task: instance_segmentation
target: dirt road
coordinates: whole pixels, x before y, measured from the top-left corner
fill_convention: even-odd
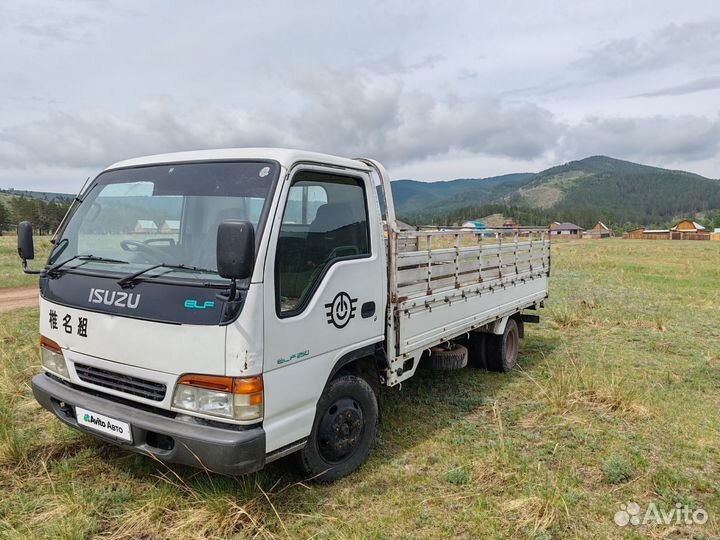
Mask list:
[[[33,307],[38,305],[39,291],[37,285],[29,287],[23,287],[0,289],[0,312],[10,311],[10,310],[28,307]]]

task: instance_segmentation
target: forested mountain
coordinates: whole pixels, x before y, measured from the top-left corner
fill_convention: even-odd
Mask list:
[[[481,179],[459,179],[450,181],[428,182],[421,182],[413,180],[399,180],[392,183],[393,196],[396,207],[403,213],[423,212],[430,208],[439,211],[448,211],[464,207],[470,204],[481,204],[491,201],[500,199],[513,192],[534,177],[534,173],[517,173]]]
[[[627,229],[636,226],[666,226],[681,218],[696,219],[709,227],[720,226],[720,182],[687,172],[658,168],[602,156],[595,156],[553,167],[538,173],[519,173],[481,179],[462,179],[440,182],[420,182],[412,180],[399,180],[392,183],[394,199],[399,217],[409,223],[447,225],[495,214],[512,217],[522,225],[546,225],[552,221],[569,221],[587,228],[599,220],[617,229]],[[0,189],[0,230],[12,228],[17,221],[28,219],[44,230],[52,230],[73,196],[54,193],[28,192]]]
[[[407,220],[416,223],[451,224],[496,213],[512,217],[527,225],[545,225],[550,221],[570,221],[585,227],[591,226],[599,220],[616,227],[627,228],[636,225],[664,225],[681,217],[702,218],[704,213],[715,217],[714,210],[720,210],[720,182],[691,173],[647,166],[603,156],[594,156],[548,169],[536,174],[508,175],[485,180],[459,180],[441,183],[447,186],[444,197],[435,191],[424,207],[417,196],[408,205],[401,196],[398,205],[398,214]]]

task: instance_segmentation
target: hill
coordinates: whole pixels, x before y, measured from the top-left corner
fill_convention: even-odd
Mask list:
[[[8,189],[0,189],[0,193],[12,197],[21,197],[44,200],[51,202],[70,202],[75,196],[71,194],[52,192],[45,192],[26,190],[18,190],[10,188]]]
[[[554,220],[574,222],[582,226],[590,226],[599,220],[618,226],[664,224],[681,217],[701,216],[703,212],[720,209],[720,182],[691,173],[648,166],[603,156],[594,156],[554,167],[535,174],[508,175],[484,180],[458,180],[440,183],[439,189],[433,192],[425,205],[421,204],[422,192],[408,200],[401,197],[398,206],[398,213],[413,222],[429,221],[437,223],[451,223],[494,213],[501,213],[519,218],[522,223],[544,224]]]
[[[681,218],[693,218],[709,226],[720,226],[720,181],[683,171],[659,168],[603,156],[593,156],[553,167],[538,173],[517,173],[485,178],[468,178],[438,182],[421,182],[409,179],[394,181],[392,185],[398,216],[411,223],[451,224],[494,214],[512,217],[524,225],[545,225],[551,221],[570,221],[584,227],[592,226],[598,220],[617,228],[629,228],[635,226],[664,226]],[[73,195],[58,193],[14,190],[0,190],[0,202],[10,209],[12,199],[19,198],[68,204]],[[0,218],[0,228],[9,226],[13,221]]]
[[[421,182],[413,180],[399,180],[392,183],[393,194],[396,207],[403,213],[422,212],[429,208],[441,211],[446,211],[461,208],[470,204],[483,204],[490,201],[501,199],[525,184],[534,177],[535,173],[516,173],[487,178],[475,179],[460,179],[448,181],[432,182]]]

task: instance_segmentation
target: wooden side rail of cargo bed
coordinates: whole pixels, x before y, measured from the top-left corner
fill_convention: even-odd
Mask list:
[[[391,282],[395,288],[389,292],[393,303],[477,284],[486,284],[494,281],[507,282],[508,278],[521,278],[550,274],[550,248],[549,231],[545,229],[487,229],[475,230],[454,229],[450,230],[429,230],[401,231],[389,237],[390,242],[397,242],[395,249],[396,256],[395,277]],[[415,247],[415,251],[406,251],[409,246]]]

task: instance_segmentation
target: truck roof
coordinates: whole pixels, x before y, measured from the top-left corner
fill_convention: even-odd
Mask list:
[[[115,163],[106,168],[106,170],[128,167],[169,163],[229,160],[248,159],[268,159],[277,161],[283,166],[287,168],[299,161],[308,162],[318,162],[350,168],[370,170],[365,164],[352,159],[326,154],[294,149],[270,148],[227,148],[219,149],[190,151],[160,154],[134,158]]]

